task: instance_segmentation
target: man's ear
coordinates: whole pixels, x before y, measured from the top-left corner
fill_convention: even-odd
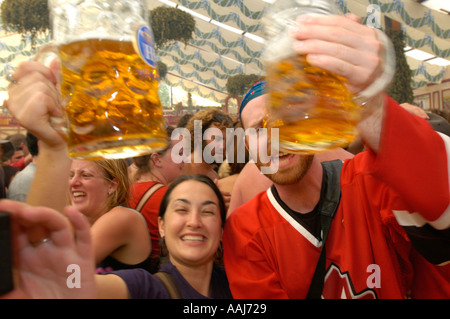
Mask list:
[[[152,153],[151,156],[152,165],[156,167],[161,167],[161,163],[160,156],[158,153]]]

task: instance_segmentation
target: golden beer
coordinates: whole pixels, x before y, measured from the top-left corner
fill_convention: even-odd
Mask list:
[[[277,62],[267,64],[267,90],[269,94],[269,112],[266,126],[279,129],[280,150],[291,153],[313,153],[323,151],[337,147],[345,146],[353,140],[357,132],[356,125],[360,117],[361,107],[353,101],[353,96],[345,85],[345,79],[332,73],[311,65],[307,63],[305,56],[297,55],[292,55],[287,58]]]
[[[91,38],[60,45],[58,49],[62,67],[61,92],[65,112],[69,126],[67,135],[69,151],[69,155],[73,158],[87,159],[132,157],[145,154],[162,149],[167,146],[167,139],[160,100],[158,94],[158,75],[156,70],[146,63],[138,54],[131,41],[122,41],[107,39],[99,39]]]

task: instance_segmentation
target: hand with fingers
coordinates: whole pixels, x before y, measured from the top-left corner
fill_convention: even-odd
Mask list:
[[[95,268],[93,249],[91,244],[90,227],[84,216],[73,207],[67,207],[65,211],[66,217],[54,210],[44,207],[33,207],[17,201],[1,200],[0,205],[0,211],[9,212],[11,219],[14,289],[0,298],[35,298],[39,299],[56,298],[97,298],[97,291],[94,272]],[[76,265],[80,273],[78,288],[74,288],[67,283],[72,272],[68,271],[71,265]],[[30,236],[37,228],[45,230],[46,238],[37,241]]]
[[[71,163],[65,136],[61,130],[62,125],[58,127],[54,124],[59,120],[59,124],[64,122],[64,118],[58,84],[59,62],[55,59],[48,68],[40,62],[30,61],[21,63],[11,76],[15,82],[10,85],[8,89],[9,97],[6,104],[9,111],[23,127],[36,136],[39,141],[39,156],[37,160],[37,169],[31,186],[27,196],[27,203],[36,206],[47,206],[62,212],[62,208],[67,204],[67,190],[63,187],[54,187],[53,183],[48,183],[49,174],[55,174],[61,178],[68,177]]]
[[[359,102],[365,106],[358,124],[358,129],[361,137],[370,148],[375,152],[379,150],[384,108],[387,99],[383,93],[389,85],[395,72],[395,55],[390,41],[386,35],[380,31],[361,24],[358,17],[351,15],[341,16],[332,15],[328,16],[302,16],[297,19],[298,27],[293,34],[298,41],[293,45],[298,54],[306,55],[308,63],[346,78],[346,86],[356,97]]]
[[[19,122],[24,127],[36,136],[40,140],[47,145],[53,148],[67,148],[64,137],[52,126],[52,119],[62,119],[63,115],[57,84],[58,65],[56,61],[49,68],[38,62],[32,61],[28,61],[20,64],[16,70],[12,73],[8,73],[7,77],[11,83],[8,89],[9,99],[5,102],[9,111]]]
[[[352,93],[364,100],[368,100],[382,93],[390,83],[395,71],[395,58],[393,54],[391,42],[383,32],[363,25],[357,16],[349,14],[345,16],[300,16],[297,20],[298,26],[293,34],[298,41],[293,45],[298,54],[305,54],[309,63],[341,76],[347,79],[347,86]]]

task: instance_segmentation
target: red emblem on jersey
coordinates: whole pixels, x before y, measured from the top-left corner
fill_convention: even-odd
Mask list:
[[[324,288],[322,294],[322,299],[377,299],[376,292],[372,289],[368,288],[360,292],[356,292],[348,272],[342,273],[338,266],[334,264],[331,264],[326,274],[324,284]]]

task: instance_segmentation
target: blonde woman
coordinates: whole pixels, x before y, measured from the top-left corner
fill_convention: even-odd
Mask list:
[[[110,160],[90,161],[74,160],[70,171],[69,190],[71,203],[82,213],[86,216],[91,225],[96,264],[99,272],[119,269],[142,268],[150,271],[151,267],[150,255],[151,249],[151,242],[146,223],[142,215],[134,210],[127,208],[129,199],[129,181],[127,173],[127,164],[125,160]]]

